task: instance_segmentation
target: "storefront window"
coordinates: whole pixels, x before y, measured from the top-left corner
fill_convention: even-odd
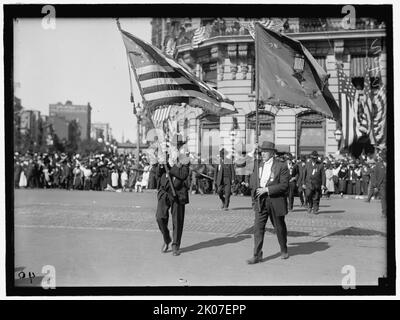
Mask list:
[[[325,154],[326,136],[325,130],[326,126],[326,122],[324,117],[318,114],[314,113],[306,112],[308,113],[303,113],[297,116],[297,126],[298,130],[297,135],[298,136],[297,143],[298,149],[297,155],[306,155],[310,153],[315,150],[320,153]]]

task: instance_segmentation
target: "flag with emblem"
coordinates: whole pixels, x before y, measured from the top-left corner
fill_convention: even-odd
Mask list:
[[[374,112],[373,121],[373,128],[376,146],[378,148],[383,150],[386,146],[386,115],[387,111],[386,94],[386,87],[382,84],[379,90],[375,95],[373,99]]]
[[[350,79],[344,72],[342,68],[338,68],[338,80],[339,100],[339,104],[341,112],[342,134],[342,147],[346,148],[350,147],[353,143],[357,141],[358,134],[357,130],[358,124],[357,125],[358,117],[357,111],[358,105],[358,101],[356,101],[356,96],[357,92]]]
[[[160,50],[125,31],[120,29],[130,63],[135,75],[138,86],[144,102],[144,108],[151,112],[162,106],[168,105],[185,103],[195,107],[199,107],[209,113],[217,115],[225,115],[237,112],[232,101],[219,92],[198,79],[178,63],[174,60],[167,56]]]
[[[255,23],[256,75],[256,94],[260,102],[277,106],[290,107],[302,107],[310,109],[325,116],[330,118],[339,119],[340,115],[340,110],[334,98],[328,88],[328,75],[311,54],[299,41],[290,38],[282,34],[265,27],[259,23]]]

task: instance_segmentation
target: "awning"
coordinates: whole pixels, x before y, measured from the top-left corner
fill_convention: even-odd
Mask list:
[[[352,78],[357,77],[364,77],[366,61],[367,61],[369,69],[370,69],[370,77],[380,77],[379,66],[379,62],[377,58],[377,57],[354,56],[353,56],[351,57],[350,70],[350,75]]]

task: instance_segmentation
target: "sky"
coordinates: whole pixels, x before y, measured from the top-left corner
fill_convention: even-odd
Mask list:
[[[42,114],[49,115],[49,104],[60,102],[64,103],[69,100],[76,104],[81,105],[92,104],[92,122],[107,122],[111,125],[113,137],[120,141],[123,133],[125,140],[136,141],[136,120],[130,100],[130,86],[127,57],[121,35],[118,30],[114,19],[107,18],[101,19],[63,19],[57,18],[55,29],[43,29],[41,19],[19,19],[14,25],[15,29],[14,38],[14,82],[20,83],[15,93],[21,100],[23,107],[27,109],[39,110]],[[120,20],[121,27],[125,30],[147,42],[151,43],[151,18],[129,18]],[[134,96],[136,102],[142,101],[133,76]]]

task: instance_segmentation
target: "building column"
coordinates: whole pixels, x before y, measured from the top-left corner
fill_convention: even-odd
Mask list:
[[[326,62],[327,72],[330,76],[328,83],[329,89],[338,104],[339,104],[338,81],[336,61],[337,62],[334,52],[333,52],[326,56]],[[333,154],[337,153],[339,149],[338,147],[338,143],[335,138],[334,134],[337,128],[337,124],[335,120],[326,119],[326,154]],[[345,66],[347,67],[349,73],[349,63]],[[341,57],[342,59],[342,52]]]

